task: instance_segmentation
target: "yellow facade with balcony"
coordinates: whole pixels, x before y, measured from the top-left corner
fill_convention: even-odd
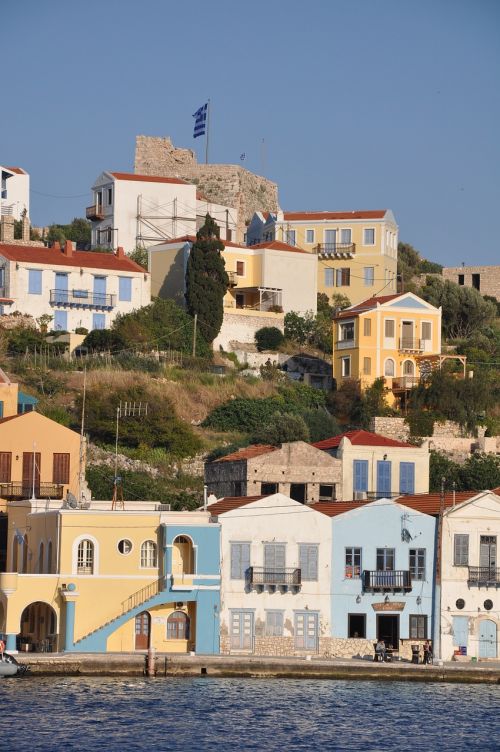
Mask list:
[[[371,298],[340,313],[334,321],[333,330],[333,374],[338,387],[348,379],[360,380],[363,389],[367,387],[380,377],[384,377],[388,390],[388,401],[392,403],[419,383],[421,376],[431,368],[441,353],[441,308],[436,308],[412,293],[397,294]]]

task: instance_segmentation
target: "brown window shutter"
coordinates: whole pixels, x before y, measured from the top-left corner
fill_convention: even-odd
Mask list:
[[[70,466],[70,453],[54,453],[53,458],[53,484],[69,484]]]
[[[12,452],[0,452],[0,482],[7,483],[11,482],[11,474]]]

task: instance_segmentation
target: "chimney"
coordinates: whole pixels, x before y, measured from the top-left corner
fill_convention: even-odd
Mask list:
[[[61,250],[60,242],[55,240],[52,246],[52,247],[55,251],[60,252]]]
[[[73,243],[71,240],[66,240],[65,243],[64,254],[68,257],[72,257],[74,252]]]
[[[30,242],[30,220],[28,215],[26,211],[22,214],[22,242]]]
[[[125,253],[123,247],[119,246],[118,245],[116,252],[116,256],[118,259],[122,259],[125,258]]]
[[[14,217],[11,215],[4,215],[1,217],[0,230],[0,241],[6,243],[11,243],[14,239]]]

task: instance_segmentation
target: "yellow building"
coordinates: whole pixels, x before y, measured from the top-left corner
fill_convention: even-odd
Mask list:
[[[96,652],[141,651],[151,647],[168,652],[218,652],[218,629],[220,578],[219,549],[219,525],[210,521],[209,512],[168,512],[168,506],[152,502],[125,502],[125,509],[113,509],[110,501],[78,502],[71,498],[64,503],[37,499],[13,501],[8,506],[7,571],[0,574],[0,629],[9,650]]]
[[[333,374],[338,387],[347,379],[360,380],[362,387],[367,387],[376,379],[383,376],[390,391],[390,403],[417,384],[423,371],[441,354],[441,308],[436,308],[412,293],[397,294],[370,298],[341,312],[334,321],[333,342]]]
[[[278,240],[315,254],[317,258],[317,291],[328,295],[330,299],[335,294],[345,295],[353,305],[379,293],[388,294],[397,292],[397,262],[398,228],[393,213],[389,210],[373,210],[345,212],[296,212],[256,213],[249,226],[247,234],[247,243],[252,246],[257,243]]]

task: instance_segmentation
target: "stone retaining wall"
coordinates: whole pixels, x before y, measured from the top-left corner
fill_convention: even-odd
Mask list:
[[[309,654],[324,658],[343,658],[348,659],[357,658],[374,659],[374,640],[351,638],[320,637],[318,651],[315,653],[310,650],[299,650],[294,647],[294,636],[273,637],[257,636],[254,639],[254,649],[250,655],[276,657],[303,657]],[[420,654],[422,658],[424,640],[400,640],[399,652],[394,653],[401,659],[411,661],[412,655],[411,645],[419,644]],[[230,648],[230,639],[228,635],[221,635],[220,646],[221,655],[235,654]]]

